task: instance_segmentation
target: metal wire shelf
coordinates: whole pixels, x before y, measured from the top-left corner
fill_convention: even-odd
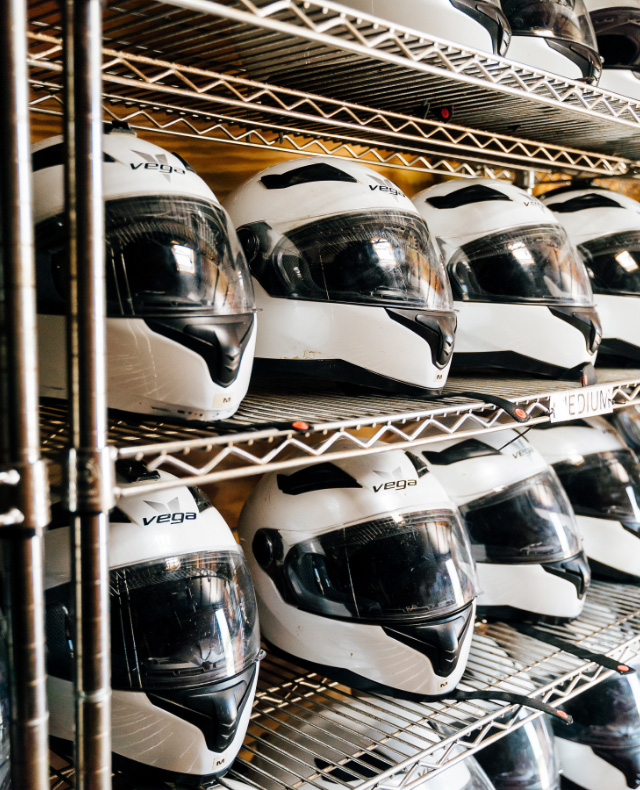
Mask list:
[[[541,714],[517,705],[496,702],[406,701],[354,691],[316,673],[273,655],[262,662],[250,727],[241,754],[220,784],[234,790],[228,779],[238,780],[261,790],[295,790],[302,786],[322,789],[319,779],[364,790],[373,787],[415,790],[421,783]],[[477,622],[468,667],[460,687],[466,690],[506,690],[531,696],[556,706],[613,675],[610,671],[520,633],[508,623]],[[582,616],[568,625],[541,627],[568,641],[627,663],[637,660],[640,638],[640,591],[639,587],[597,582],[591,586]],[[52,790],[70,789],[73,764],[58,757],[52,772]],[[344,777],[345,764],[352,777],[348,786]],[[367,756],[377,757],[375,770]]]
[[[316,463],[354,455],[370,454],[456,436],[468,436],[515,426],[520,424],[502,408],[487,402],[457,394],[472,391],[502,396],[523,409],[530,418],[525,426],[549,421],[549,401],[553,393],[579,388],[578,383],[545,380],[456,377],[449,380],[442,399],[426,399],[375,394],[346,394],[338,390],[319,395],[315,388],[278,390],[255,389],[251,391],[234,417],[223,424],[167,421],[127,414],[113,415],[109,422],[109,439],[117,458],[143,460],[150,469],[164,468],[185,477],[186,484],[211,483],[296,466],[303,462]],[[42,451],[50,458],[61,457],[68,446],[68,425],[65,405],[50,403],[41,406]],[[614,408],[640,403],[640,370],[600,369],[598,376],[599,384],[614,383]],[[136,495],[158,488],[172,487],[170,481],[150,482],[136,485]],[[127,495],[127,488],[116,491],[120,495]]]
[[[275,2],[183,0],[151,4],[136,0],[109,3],[105,13],[103,63],[105,113],[149,131],[307,154],[328,154],[386,166],[466,176],[510,177],[505,168],[559,169],[601,175],[633,175],[640,155],[637,131],[640,124],[640,105],[602,91],[412,32],[320,0],[290,0]],[[47,114],[59,114],[61,58],[60,16],[51,3],[32,0],[29,62],[33,84],[32,110]],[[454,107],[456,124],[439,123],[429,108]],[[575,148],[576,139],[585,150]]]

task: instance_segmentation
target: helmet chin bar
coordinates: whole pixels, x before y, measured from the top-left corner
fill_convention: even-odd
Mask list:
[[[433,666],[435,674],[446,679],[456,670],[465,635],[473,621],[473,605],[469,604],[462,610],[447,617],[416,624],[406,625],[383,626],[384,632],[389,636],[405,644],[426,656]]]
[[[156,692],[147,691],[147,696],[154,705],[185,720],[198,727],[203,733],[207,747],[211,752],[221,753],[231,746],[238,729],[238,724],[243,711],[251,696],[251,690],[258,663],[254,662],[251,666],[241,673],[223,682],[196,687],[172,689],[163,689]]]
[[[144,319],[150,329],[186,347],[198,354],[205,360],[212,379],[216,384],[225,387],[231,385],[236,379],[239,373],[244,350],[250,338],[255,320],[254,313],[240,315]]]

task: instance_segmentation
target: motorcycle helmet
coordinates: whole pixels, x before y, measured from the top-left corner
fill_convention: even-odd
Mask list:
[[[637,455],[640,451],[640,411],[638,406],[631,406],[627,408],[617,410],[607,417],[609,421],[619,433],[629,448]]]
[[[487,774],[496,790],[560,790],[560,773],[558,760],[555,752],[553,730],[545,715],[527,722],[515,731],[481,749],[476,755],[477,761]],[[571,729],[563,726],[563,730]]]
[[[395,0],[347,0],[342,4],[387,21],[413,29],[417,32],[454,42],[462,46],[505,56],[510,41],[510,26],[498,0],[404,0],[400,3]]]
[[[640,7],[636,0],[585,0],[597,38],[597,43],[603,63],[603,70],[599,83],[600,88],[611,91],[624,97],[640,101]]]
[[[398,733],[398,718],[406,725],[406,710],[394,710],[385,699],[362,696],[357,699],[358,712],[335,700],[327,699],[321,708],[295,710],[295,727],[289,722],[281,723],[278,729],[263,736],[255,748],[255,755],[249,764],[242,766],[244,776],[253,786],[268,790],[280,790],[284,787],[296,787],[300,790],[337,790],[342,787],[356,787],[365,780],[370,780],[440,741],[434,731],[427,726],[415,725]],[[474,758],[469,757],[419,784],[430,790],[495,790]],[[401,788],[410,777],[411,783],[425,776],[426,769],[419,766],[399,772],[383,781],[383,787]],[[461,748],[449,746],[448,760],[461,753]],[[434,763],[446,754],[444,748],[430,756]],[[225,784],[232,782],[235,790],[235,779],[225,779]]]
[[[413,202],[441,244],[459,315],[454,366],[460,368],[503,368],[556,377],[581,374],[594,361],[600,338],[600,329],[588,275],[582,262],[557,219],[540,201],[508,183],[486,179],[473,179],[469,181],[450,181],[428,188],[414,197]]]
[[[600,188],[590,187],[586,189],[561,189],[545,194],[545,203],[564,225],[571,240],[577,247],[585,262],[597,303],[598,313],[602,322],[602,342],[600,348],[600,358],[640,362],[640,325],[637,319],[637,312],[640,305],[640,203],[621,194]]]
[[[458,511],[425,463],[413,453],[389,452],[308,466],[286,473],[274,473],[264,476],[247,501],[239,518],[238,533],[246,554],[256,590],[263,637],[273,647],[353,687],[422,697],[444,695],[454,689],[464,670],[471,642],[477,589],[474,562]]]
[[[627,790],[631,788],[640,788],[640,680],[636,673],[623,676],[615,676],[599,684],[562,705],[562,709],[573,717],[573,724],[568,727],[554,727],[556,748],[564,779],[562,786],[574,790]]]
[[[458,506],[466,527],[477,569],[480,592],[477,603],[479,614],[508,618],[536,615],[556,619],[573,619],[581,613],[590,579],[590,573],[573,511],[556,475],[539,453],[523,438],[513,431],[501,431],[476,438],[459,439],[421,446],[412,450],[424,458],[451,498]]]
[[[569,423],[535,427],[526,433],[528,440],[554,468],[573,506],[593,575],[617,581],[640,582],[640,465],[636,456],[624,443],[621,437],[604,418],[596,417]]]
[[[596,37],[584,0],[502,0],[501,4],[512,30],[512,38],[509,47],[509,58],[535,68],[571,79],[597,84],[602,68]]]
[[[261,324],[256,350],[256,370],[271,376],[307,375],[394,391],[440,392],[446,381],[453,347],[456,322],[449,284],[435,245],[427,227],[407,197],[388,180],[364,166],[323,156],[280,163],[254,176],[229,196],[225,204],[240,236],[252,271]]]
[[[159,471],[161,481],[175,479],[177,487],[122,499],[110,516],[109,535],[112,694],[112,747],[115,765],[151,780],[174,781],[182,786],[197,785],[224,773],[235,759],[247,729],[257,681],[260,646],[255,597],[243,554],[225,522],[200,489],[181,486],[179,479]],[[50,734],[59,741],[70,742],[74,739],[73,647],[70,611],[72,596],[68,519],[62,515],[45,536],[45,590]]]
[[[246,262],[231,222],[205,182],[178,156],[136,137],[127,126],[109,126],[103,138],[103,175],[105,203],[107,318],[107,389],[110,408],[185,419],[213,420],[229,417],[236,411],[248,388],[256,335],[254,295]],[[51,138],[33,148],[34,201],[41,396],[66,398],[65,331],[67,303],[66,238],[63,217],[63,172],[64,156],[62,138]]]

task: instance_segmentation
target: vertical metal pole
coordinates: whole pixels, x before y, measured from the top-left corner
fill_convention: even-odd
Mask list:
[[[3,533],[2,550],[7,581],[6,599],[9,628],[9,672],[11,687],[11,751],[13,787],[19,790],[45,790],[48,786],[48,722],[45,666],[42,532],[49,520],[48,491],[46,471],[40,456],[38,397],[36,312],[27,73],[26,60],[26,9],[24,0],[0,0],[2,12],[0,30],[0,72],[3,81],[0,93],[0,138],[3,159],[0,171],[1,249],[0,341],[4,382],[0,390],[0,464],[17,472],[19,480],[11,498],[14,508],[22,514],[15,525]],[[8,500],[5,485],[2,498],[4,506]]]
[[[531,194],[536,184],[536,170],[525,170],[523,171],[516,171],[515,184],[517,186]]]
[[[65,40],[67,47],[67,140],[66,217],[69,234],[71,297],[68,319],[69,387],[73,445],[69,462],[70,510],[75,514],[72,554],[74,584],[75,632],[76,787],[80,790],[108,790],[111,786],[111,713],[108,574],[107,550],[108,511],[113,505],[113,466],[106,442],[106,403],[104,217],[102,192],[101,29],[101,0],[76,0],[66,3]]]

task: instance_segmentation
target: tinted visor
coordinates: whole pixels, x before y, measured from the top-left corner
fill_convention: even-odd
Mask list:
[[[618,410],[610,416],[610,420],[617,430],[622,434],[626,444],[637,454],[640,450],[640,413],[635,405],[632,407]]]
[[[592,284],[594,293],[622,295],[640,296],[640,231],[629,231],[600,238],[584,243],[579,249],[583,256]]]
[[[110,576],[112,682],[113,688],[151,691],[166,688],[188,688],[212,683],[237,675],[256,661],[259,651],[259,635],[255,597],[244,559],[239,552],[201,552],[112,570]],[[50,673],[64,677],[71,676],[71,648],[65,622],[70,608],[71,584],[47,591],[47,635]]]
[[[456,297],[462,300],[552,304],[592,305],[593,297],[588,275],[581,259],[562,228],[553,224],[519,228],[485,237],[464,245],[453,256],[448,266]]]
[[[505,737],[483,748],[476,754],[476,758],[487,773],[495,790],[560,790],[560,775],[553,744],[553,732],[545,716],[525,724]]]
[[[230,221],[222,208],[208,201],[176,196],[166,197],[141,196],[105,202],[107,309],[109,316],[232,315],[250,312],[255,309],[252,284],[245,258]],[[55,217],[40,223],[36,229],[36,242],[39,304],[44,311],[62,312],[67,299],[65,252],[66,239],[61,218]]]
[[[501,491],[474,501],[460,508],[465,521],[472,547],[473,558],[478,562],[515,563],[553,562],[575,556],[581,549],[577,526],[571,506],[554,473],[549,471],[510,486]]]
[[[627,526],[640,532],[640,470],[636,456],[629,450],[616,450],[575,457],[554,465],[556,471],[576,514],[621,521]]]
[[[468,604],[476,597],[476,576],[468,541],[458,517],[451,512],[424,511],[410,514],[389,516],[357,525],[341,528],[296,545],[288,552],[285,561],[286,580],[291,594],[301,608],[324,615],[358,620],[406,622],[426,616],[439,617],[456,611]]]
[[[280,236],[269,259],[251,270],[271,295],[319,301],[410,307],[440,311],[453,311],[450,288],[441,260],[425,223],[419,216],[407,212],[381,211],[356,212],[322,219],[287,232]]]
[[[597,37],[598,47],[606,68],[613,68],[630,69],[636,72],[640,72],[640,8],[618,7],[611,7],[598,10],[591,13],[591,20]]]
[[[502,0],[502,7],[509,20],[514,35],[530,35],[563,40],[585,45],[596,52],[598,51],[594,29],[583,0],[506,0]]]
[[[573,724],[569,727],[558,727],[557,734],[566,739],[586,744],[596,748],[617,750],[624,749],[640,750],[640,679],[637,674],[630,674],[623,677],[612,677],[562,705],[562,709],[573,717]]]

